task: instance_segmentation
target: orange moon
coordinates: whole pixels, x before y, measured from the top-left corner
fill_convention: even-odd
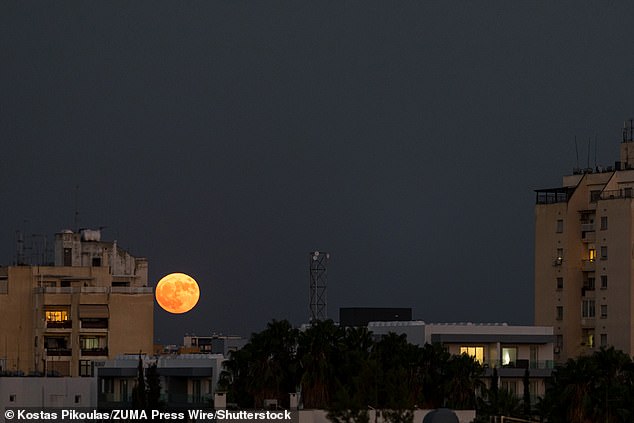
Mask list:
[[[167,275],[160,280],[157,285],[155,291],[155,297],[158,303],[165,311],[176,314],[181,314],[190,311],[198,302],[200,295],[199,287],[196,281],[188,275],[181,273],[173,273]]]

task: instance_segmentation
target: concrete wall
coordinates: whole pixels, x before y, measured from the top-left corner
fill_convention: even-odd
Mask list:
[[[1,377],[0,382],[0,411],[6,407],[97,407],[97,391],[96,378],[74,378],[14,377]]]

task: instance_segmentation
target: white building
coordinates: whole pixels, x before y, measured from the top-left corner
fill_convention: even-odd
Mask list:
[[[161,356],[157,358],[142,356],[143,365],[146,370],[151,364],[156,364],[161,386],[161,399],[168,408],[181,408],[195,406],[202,408],[211,406],[224,359],[221,354],[182,354]],[[139,355],[118,356],[115,360],[108,361],[101,367],[97,367],[98,401],[99,407],[104,409],[113,408],[126,408],[132,404],[132,392],[137,383]]]
[[[485,377],[491,377],[493,367],[497,369],[501,387],[515,393],[520,396],[523,394],[522,386],[525,370],[529,371],[531,394],[542,396],[545,391],[545,378],[551,375],[553,367],[553,350],[554,336],[552,327],[536,326],[511,326],[505,323],[484,324],[464,323],[438,323],[428,324],[422,321],[399,322],[369,322],[368,329],[376,335],[385,335],[391,332],[406,335],[409,342],[421,346],[427,343],[439,343],[445,346],[450,354],[467,354],[473,357],[485,367]]]

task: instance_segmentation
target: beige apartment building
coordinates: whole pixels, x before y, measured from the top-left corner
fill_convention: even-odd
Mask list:
[[[561,187],[536,190],[535,225],[535,325],[553,326],[555,337],[555,359],[559,361],[593,352],[602,346],[613,346],[629,354],[634,354],[634,182],[634,144],[632,126],[631,121],[623,132],[623,138],[620,148],[620,160],[611,168],[575,169],[572,175],[564,176]]]
[[[55,235],[54,266],[27,265],[0,267],[0,371],[15,374],[50,374],[66,376],[93,376],[95,366],[121,354],[151,353],[153,346],[153,289],[147,286],[148,270],[146,258],[136,258],[117,246],[116,242],[101,242],[99,231],[84,230],[78,233],[67,230]]]

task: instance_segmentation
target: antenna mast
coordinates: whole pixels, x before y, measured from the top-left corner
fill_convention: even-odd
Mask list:
[[[330,257],[329,253],[314,251],[309,254],[310,295],[309,301],[310,313],[310,322],[312,323],[321,320],[327,319],[327,297],[326,293],[327,285],[327,264]]]

